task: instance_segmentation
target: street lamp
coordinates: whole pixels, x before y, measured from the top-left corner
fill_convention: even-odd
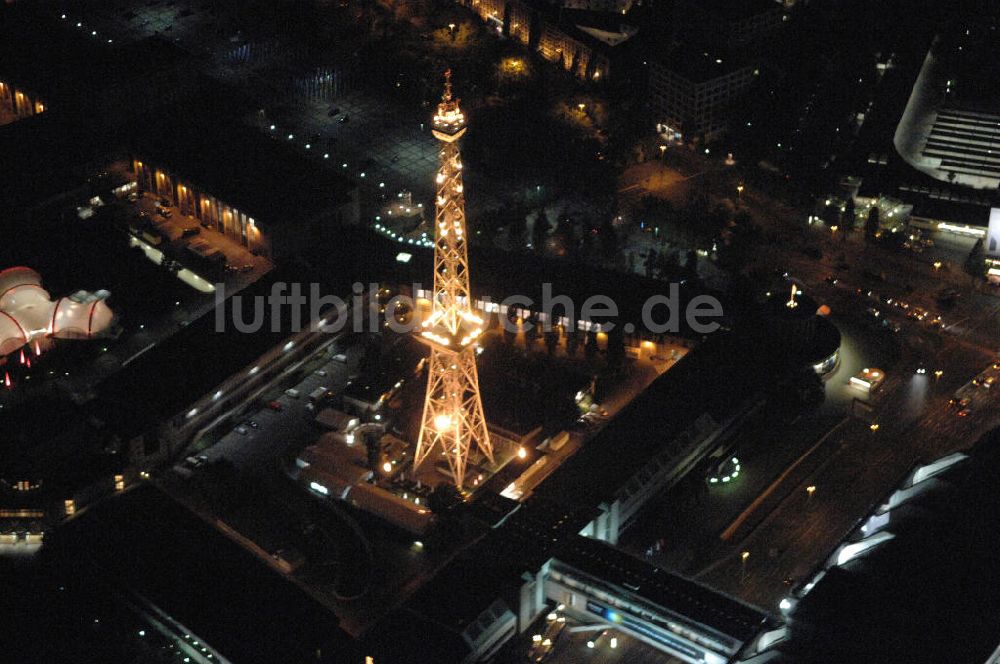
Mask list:
[[[812,500],[811,499],[816,490],[816,486],[815,485],[811,485],[806,487],[806,491],[808,495],[808,500]]]
[[[660,155],[661,153],[661,159],[665,156],[665,152],[668,146],[660,144],[662,145],[659,145]]]
[[[741,554],[741,583],[745,582],[746,578],[746,562],[750,555],[750,551],[743,551]]]
[[[742,201],[742,194],[744,190],[744,186],[741,182],[740,184],[738,184],[736,188],[738,193],[739,200]]]

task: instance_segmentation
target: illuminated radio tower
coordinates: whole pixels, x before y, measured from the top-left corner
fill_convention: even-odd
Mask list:
[[[418,467],[436,446],[446,458],[458,488],[462,488],[470,452],[475,447],[492,462],[493,456],[480,394],[476,361],[477,340],[482,331],[483,321],[473,310],[471,304],[462,172],[458,141],[466,130],[466,120],[451,92],[451,73],[449,69],[445,74],[444,94],[433,119],[432,133],[441,143],[436,184],[434,286],[430,315],[422,324],[420,338],[431,347],[427,389],[414,464]]]

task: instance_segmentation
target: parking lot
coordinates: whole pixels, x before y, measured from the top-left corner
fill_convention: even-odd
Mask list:
[[[225,259],[225,282],[231,286],[244,285],[255,280],[271,269],[272,265],[266,258],[253,255],[249,250],[212,227],[200,224],[198,219],[190,215],[183,215],[177,207],[170,205],[169,201],[148,192],[133,202],[135,213],[141,214],[158,236],[168,243],[182,262],[186,262],[185,248],[189,246],[203,255],[216,251],[221,252]],[[211,282],[214,275],[204,274]],[[197,271],[192,257],[192,266]]]
[[[233,464],[237,470],[249,472],[264,467],[286,451],[313,442],[321,433],[314,422],[317,408],[310,395],[322,386],[333,394],[340,393],[348,383],[350,371],[348,364],[332,357],[324,351],[291,367],[284,375],[234,411],[227,420],[230,426],[221,431],[218,438],[206,448],[191,455],[202,464],[224,459]],[[180,468],[191,465],[181,463]]]

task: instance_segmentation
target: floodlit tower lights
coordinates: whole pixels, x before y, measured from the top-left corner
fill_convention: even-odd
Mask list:
[[[432,132],[441,143],[436,185],[434,285],[430,314],[420,327],[419,338],[431,347],[426,395],[414,462],[418,467],[436,447],[446,459],[457,487],[462,489],[470,453],[476,449],[492,463],[493,456],[480,394],[476,361],[476,347],[485,322],[472,310],[467,246],[462,169],[458,140],[466,131],[466,120],[459,107],[459,100],[452,98],[451,73],[449,69],[445,74],[444,94],[433,119]]]

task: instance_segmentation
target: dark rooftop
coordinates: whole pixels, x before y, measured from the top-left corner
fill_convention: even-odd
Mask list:
[[[689,4],[696,4],[702,11],[711,13],[728,20],[740,20],[767,13],[780,11],[781,5],[773,0],[685,0]]]
[[[721,47],[715,47],[681,44],[672,48],[661,55],[654,58],[657,64],[692,83],[703,83],[729,74],[744,67],[749,66],[749,62],[743,57]]]
[[[47,111],[0,127],[0,154],[4,155],[6,165],[0,177],[0,198],[4,203],[0,218],[17,213],[55,198],[61,194],[85,186],[88,174],[87,165],[107,153],[109,147],[92,132],[87,131],[79,124]]]
[[[37,396],[28,403],[9,406],[0,411],[0,431],[5,432],[0,441],[0,481],[15,483],[22,480],[41,481],[41,491],[29,494],[6,494],[0,489],[0,504],[41,505],[55,498],[61,501],[97,480],[104,478],[110,488],[112,475],[122,470],[123,459],[104,450],[100,434],[87,420],[85,410],[66,399]]]
[[[127,44],[107,43],[107,39],[95,37],[72,21],[58,19],[53,13],[53,8],[34,3],[16,3],[15,7],[6,9],[0,29],[0,78],[7,77],[39,95],[51,109],[86,103],[87,97],[125,81],[132,81],[155,76],[155,72],[186,63],[190,56],[165,39],[154,37]]]
[[[287,307],[282,310],[285,317],[277,326],[278,332],[272,331],[271,307],[263,307],[264,317],[260,331],[252,334],[240,332],[232,324],[234,303],[233,298],[228,298],[223,305],[226,324],[223,331],[216,329],[218,310],[211,311],[174,334],[121,370],[105,379],[97,388],[98,399],[93,406],[95,412],[123,437],[138,435],[173,416],[228,377],[247,365],[291,334],[290,322],[287,318]],[[275,282],[310,282],[306,272],[298,268],[294,271],[277,269],[238,293],[241,321],[254,320],[254,297],[266,296]],[[332,292],[343,293],[349,287],[339,281]],[[311,279],[317,283],[325,283],[318,279]]]
[[[264,229],[281,224],[312,222],[332,214],[336,207],[350,201],[355,194],[355,185],[331,169],[310,159],[284,143],[267,136],[253,128],[231,122],[215,124],[202,121],[161,122],[138,139],[135,156],[152,165],[170,170],[174,175],[254,217]]]
[[[134,592],[156,605],[234,662],[358,662],[363,660],[353,640],[339,627],[332,613],[259,560],[148,483],[117,497],[94,505],[51,535],[47,554],[58,557],[67,573]]]
[[[721,423],[734,414],[736,406],[762,388],[768,376],[767,366],[751,344],[727,336],[712,338],[690,353],[653,383],[614,418],[606,427],[579,452],[564,463],[538,487],[529,502],[539,495],[567,505],[596,507],[601,501],[609,499],[644,465],[705,412]]]

